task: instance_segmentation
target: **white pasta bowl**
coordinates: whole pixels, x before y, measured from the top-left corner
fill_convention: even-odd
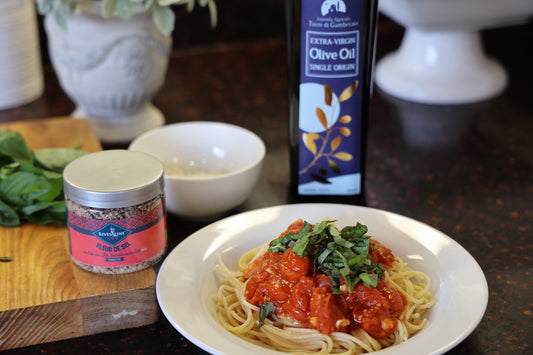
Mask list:
[[[153,155],[165,165],[165,194],[167,211],[187,219],[210,219],[219,216],[243,203],[248,197],[259,179],[266,150],[263,142],[256,134],[239,126],[217,122],[198,121],[172,124],[156,128],[140,135],[131,142],[129,150],[140,151]]]
[[[335,204],[292,204],[264,208],[233,215],[210,224],[189,236],[169,253],[158,272],[156,288],[157,299],[164,315],[179,333],[201,348],[214,355],[246,355],[250,354],[273,355],[287,354],[252,343],[229,332],[218,320],[215,297],[221,281],[214,268],[221,261],[231,270],[238,270],[238,259],[246,252],[272,240],[299,217],[313,224],[327,216],[335,219],[337,226],[342,227],[360,222],[368,227],[370,235],[388,247],[414,270],[422,271],[431,278],[431,289],[436,301],[427,316],[428,322],[422,330],[403,343],[378,351],[375,355],[414,354],[442,354],[449,351],[471,334],[483,318],[488,302],[488,287],[483,271],[471,254],[453,239],[432,227],[410,218],[389,212],[366,207]]]

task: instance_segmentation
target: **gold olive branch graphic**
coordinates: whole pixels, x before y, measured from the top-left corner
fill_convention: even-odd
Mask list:
[[[336,152],[342,141],[342,136],[350,136],[351,132],[348,127],[328,126],[328,122],[325,112],[318,106],[315,112],[320,123],[325,129],[325,136],[322,136],[317,133],[302,133],[302,140],[307,149],[313,154],[313,158],[309,164],[298,173],[301,174],[306,174],[313,166],[318,165],[320,158],[326,158],[330,169],[338,175],[341,171],[334,159],[342,161],[349,161],[354,158],[350,153],[344,152]],[[358,87],[358,80],[343,90],[337,101],[333,105],[333,93],[331,87],[324,85],[325,104],[332,107],[331,115],[334,115],[335,110],[339,104],[351,98]],[[329,183],[328,179],[311,173],[311,177],[315,180],[322,183]],[[343,124],[347,124],[351,122],[351,116],[347,115],[342,115],[338,121]],[[327,170],[319,165],[319,170],[322,175],[327,175]],[[340,134],[336,136],[330,141],[336,131]],[[317,141],[320,141],[320,148],[317,147]],[[330,151],[326,152],[329,143]]]

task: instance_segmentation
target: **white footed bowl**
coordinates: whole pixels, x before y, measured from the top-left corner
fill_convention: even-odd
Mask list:
[[[486,28],[499,27],[525,22],[533,13],[533,0],[467,0],[459,1],[437,0],[380,0],[380,11],[407,29],[399,49],[387,55],[376,64],[375,83],[384,91],[401,99],[428,104],[467,104],[491,98],[499,94],[507,87],[508,81],[507,72],[501,64],[486,55],[483,49],[479,31]]]
[[[129,149],[150,154],[162,161],[165,166],[165,190],[167,211],[188,219],[211,219],[242,204],[253,190],[259,178],[266,150],[263,142],[255,133],[238,126],[217,122],[185,122],[158,127],[139,136],[130,143]]]

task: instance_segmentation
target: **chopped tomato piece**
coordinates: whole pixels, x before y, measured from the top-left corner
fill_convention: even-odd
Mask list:
[[[312,294],[315,284],[313,280],[307,277],[303,277],[296,283],[292,289],[291,295],[287,302],[284,306],[284,310],[295,320],[301,323],[307,323],[309,315],[310,302]]]
[[[373,263],[379,263],[391,267],[393,262],[394,262],[395,258],[391,250],[383,245],[377,241],[370,238],[370,242],[371,244],[369,250]]]
[[[363,329],[372,336],[379,339],[383,339],[386,338],[392,334],[396,328],[397,324],[397,319],[391,317],[389,301],[382,295],[377,288],[369,287],[359,283],[354,289],[354,292],[357,296],[357,302],[352,311],[352,315],[354,322],[360,324]]]
[[[380,279],[378,282],[377,288],[382,295],[386,298],[390,306],[390,311],[393,317],[399,317],[407,304],[407,300],[404,294],[400,292],[392,287],[388,286],[386,282]]]
[[[281,275],[286,279],[290,281],[298,281],[302,277],[307,275],[309,271],[310,267],[310,261],[308,257],[301,257],[292,251],[292,249],[287,249],[283,254],[281,261],[280,268]]]
[[[309,325],[313,328],[324,334],[329,334],[335,331],[344,331],[350,322],[343,315],[335,303],[335,298],[332,292],[325,287],[316,287],[313,292],[310,303],[310,310]]]

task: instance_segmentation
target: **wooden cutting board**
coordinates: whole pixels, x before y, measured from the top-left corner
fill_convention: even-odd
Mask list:
[[[57,225],[38,226],[27,223],[19,227],[9,228],[0,226],[0,256],[13,257],[11,262],[0,262],[0,351],[47,342],[122,329],[154,323],[158,319],[159,313],[155,292],[156,272],[151,268],[129,274],[115,275],[106,275],[87,272],[74,265],[69,254],[67,226]],[[31,148],[69,147],[79,143],[82,149],[91,152],[102,150],[101,146],[86,121],[68,118],[57,118],[4,124],[0,124],[0,129],[7,127],[22,134]]]

